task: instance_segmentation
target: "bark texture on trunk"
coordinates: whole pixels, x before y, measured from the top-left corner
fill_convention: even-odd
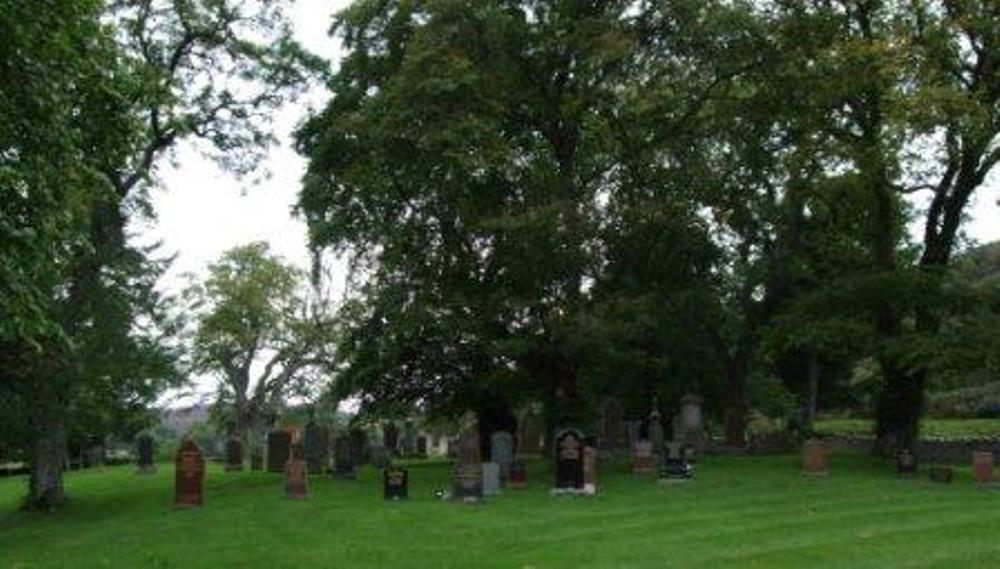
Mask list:
[[[60,415],[47,406],[40,406],[33,415],[31,424],[33,436],[30,460],[29,491],[24,503],[25,509],[35,511],[52,511],[58,508],[66,498],[63,483],[63,473],[66,456],[66,431]]]

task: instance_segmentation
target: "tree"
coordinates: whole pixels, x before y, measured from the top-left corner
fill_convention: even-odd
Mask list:
[[[270,111],[303,86],[308,75],[320,69],[320,64],[296,45],[281,14],[282,2],[238,3],[212,0],[142,0],[101,3],[69,0],[44,4],[27,15],[5,3],[4,24],[15,39],[12,77],[23,77],[23,95],[10,99],[15,115],[36,108],[38,121],[25,132],[43,131],[42,136],[25,136],[4,147],[4,160],[15,157],[12,189],[33,198],[8,234],[23,244],[30,231],[46,232],[38,247],[19,249],[3,285],[22,288],[4,308],[17,311],[18,334],[5,352],[5,373],[15,378],[7,400],[29,418],[26,447],[32,465],[27,506],[39,509],[53,509],[63,498],[61,479],[67,421],[75,421],[76,403],[99,400],[93,393],[114,393],[128,399],[130,381],[155,386],[154,377],[136,377],[134,367],[126,364],[135,347],[149,347],[154,361],[164,345],[154,338],[170,326],[151,332],[141,303],[154,300],[151,280],[156,271],[146,263],[146,252],[128,247],[124,228],[129,215],[148,210],[144,190],[154,178],[156,161],[180,140],[193,137],[205,142],[204,150],[214,149],[224,165],[240,174],[249,170],[256,154],[271,140],[266,129]],[[60,141],[53,148],[64,149],[65,161],[39,172],[64,175],[63,180],[90,189],[65,203],[52,202],[56,178],[27,177],[25,168],[49,138]],[[43,287],[23,287],[44,266]],[[54,248],[53,263],[45,264],[46,248]]]
[[[189,289],[188,294],[198,315],[192,350],[193,372],[215,374],[221,381],[220,398],[232,423],[232,435],[255,445],[260,444],[271,416],[291,389],[307,380],[310,369],[330,369],[332,357],[329,351],[334,342],[329,302],[324,299],[309,299],[303,293],[303,274],[270,253],[265,243],[253,243],[229,250],[216,262],[209,266],[209,275],[205,281]]]

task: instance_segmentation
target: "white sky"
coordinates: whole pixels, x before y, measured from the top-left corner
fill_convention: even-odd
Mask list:
[[[222,172],[212,163],[204,159],[189,145],[183,144],[178,148],[176,168],[164,162],[159,170],[161,187],[153,191],[152,200],[157,217],[156,221],[132,228],[141,232],[141,242],[162,241],[164,254],[177,254],[177,259],[161,283],[165,290],[177,292],[187,281],[180,276],[186,273],[203,274],[206,266],[229,248],[257,240],[269,242],[272,251],[304,269],[308,269],[310,264],[305,224],[291,215],[306,162],[290,147],[290,134],[311,108],[319,109],[328,98],[323,87],[318,87],[304,99],[280,113],[275,122],[281,144],[270,153],[265,166],[273,176],[259,185],[251,187]],[[349,4],[349,0],[298,0],[290,13],[298,38],[306,48],[336,63],[340,52],[338,43],[327,35],[333,14]],[[970,237],[982,243],[1000,239],[1000,173],[994,172],[986,186],[978,191],[966,231]],[[210,379],[202,378],[197,381],[197,391],[203,394],[210,393],[215,385]],[[344,272],[342,267],[337,277],[342,281]]]

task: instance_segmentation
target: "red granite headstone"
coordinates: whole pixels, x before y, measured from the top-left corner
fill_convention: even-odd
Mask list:
[[[293,459],[286,462],[285,473],[285,491],[288,498],[299,500],[305,500],[307,497],[307,483],[306,479],[307,463],[303,460]]]
[[[972,453],[972,468],[976,481],[981,484],[988,484],[993,481],[994,461],[993,453],[988,451],[976,451]]]
[[[812,476],[824,476],[828,474],[826,459],[826,450],[823,441],[816,439],[808,439],[803,444],[803,473]]]
[[[653,446],[651,442],[647,440],[639,440],[634,443],[632,447],[632,473],[637,474],[647,474],[654,472],[654,465]]]
[[[202,505],[203,497],[203,484],[205,469],[205,463],[199,447],[193,440],[188,439],[182,445],[177,454],[175,462],[175,507],[197,507]]]

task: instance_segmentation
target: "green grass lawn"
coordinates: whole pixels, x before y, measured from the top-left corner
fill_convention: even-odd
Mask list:
[[[57,515],[28,515],[15,512],[24,480],[0,479],[0,567],[467,567],[471,568],[632,567],[1000,567],[1000,490],[977,488],[967,469],[960,469],[952,486],[933,485],[925,480],[897,480],[888,464],[864,455],[833,455],[828,479],[807,479],[800,474],[798,456],[708,458],[697,466],[696,480],[680,486],[659,486],[653,478],[628,475],[622,464],[602,464],[599,495],[592,498],[555,498],[548,496],[548,474],[539,462],[529,466],[533,485],[522,491],[511,491],[480,506],[468,506],[434,499],[433,490],[446,484],[450,472],[444,463],[411,467],[411,500],[399,503],[384,503],[375,470],[365,469],[357,482],[312,477],[308,502],[285,500],[281,475],[248,472],[228,474],[213,464],[208,471],[204,507],[193,510],[171,510],[173,466],[163,464],[155,476],[136,476],[126,466],[71,473],[66,481],[73,501]]]
[[[920,438],[947,440],[964,439],[962,438],[1000,437],[1000,419],[928,419],[921,422]],[[873,433],[873,421],[864,419],[828,419],[816,421],[815,428],[821,434],[867,436]]]

